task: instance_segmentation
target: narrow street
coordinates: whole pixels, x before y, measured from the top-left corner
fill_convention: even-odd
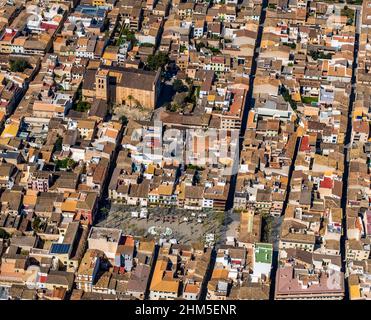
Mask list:
[[[345,274],[344,282],[345,290],[345,299],[349,299],[348,284],[348,279],[346,273],[346,250],[347,228],[346,212],[347,204],[347,191],[348,187],[349,165],[349,149],[351,148],[352,118],[353,104],[355,100],[356,92],[355,94],[356,86],[356,73],[358,57],[359,43],[360,21],[360,11],[358,8],[356,11],[356,29],[354,51],[352,70],[351,87],[351,92],[349,98],[348,119],[344,143],[344,162],[343,185],[342,193],[341,206],[343,211],[342,224],[342,235],[340,245],[341,254],[342,262],[342,270]]]
[[[259,55],[266,14],[266,9],[268,4],[268,0],[262,0],[262,7],[256,41],[255,43],[254,54],[252,61],[250,73],[249,78],[249,88],[247,93],[241,121],[240,137],[238,153],[238,157],[235,157],[235,162],[236,160],[238,165],[243,144],[243,140],[245,133],[247,125],[248,116],[249,112],[254,105],[253,91],[254,81],[256,73],[257,67],[257,60]],[[233,209],[233,202],[237,179],[237,172],[231,176],[229,193],[226,207],[226,211],[229,211]]]
[[[118,135],[117,142],[115,149],[110,160],[109,168],[107,176],[103,184],[103,186],[101,194],[99,199],[95,217],[94,218],[94,225],[95,225],[101,221],[101,220],[107,218],[103,216],[102,215],[101,210],[104,208],[110,209],[110,202],[108,199],[108,187],[114,170],[116,166],[116,163],[118,155],[120,150],[123,133],[125,129],[125,125],[122,125],[121,129]]]
[[[254,87],[254,82],[257,69],[257,62],[259,55],[264,26],[266,15],[266,9],[268,5],[268,0],[262,0],[262,9],[260,17],[259,24],[255,46],[254,52],[249,79],[249,89],[247,93],[245,108],[244,107],[241,123],[240,137],[243,138],[246,130],[248,115],[249,112],[254,105],[253,91]],[[242,142],[241,145],[242,148]]]
[[[293,156],[289,170],[288,177],[288,184],[283,205],[281,216],[279,219],[274,219],[274,224],[272,228],[273,238],[273,252],[272,261],[271,278],[270,295],[270,299],[274,299],[275,286],[275,282],[276,274],[278,266],[279,250],[279,239],[281,227],[282,222],[284,218],[284,214],[286,210],[289,199],[290,191],[290,185],[292,174],[295,168],[295,163],[301,139],[297,138],[294,151]]]

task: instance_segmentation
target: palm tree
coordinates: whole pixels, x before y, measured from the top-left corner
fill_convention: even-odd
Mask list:
[[[134,99],[132,95],[129,95],[128,97],[130,108],[132,107],[132,102]]]
[[[142,107],[140,102],[136,99],[133,99],[135,104],[136,108],[140,108],[139,109]]]

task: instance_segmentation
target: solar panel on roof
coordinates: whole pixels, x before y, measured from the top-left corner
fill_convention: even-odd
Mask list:
[[[62,244],[54,243],[56,244],[52,244],[51,248],[50,253],[55,254],[64,254],[68,253],[68,252],[70,248],[70,244]]]

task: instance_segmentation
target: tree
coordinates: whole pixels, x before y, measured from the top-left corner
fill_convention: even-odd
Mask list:
[[[193,85],[193,80],[189,77],[187,77],[185,81],[186,81],[186,82],[189,86]]]
[[[120,118],[121,123],[125,126],[127,125],[128,121],[127,117],[124,115],[123,114]]]
[[[37,216],[36,216],[33,221],[32,224],[32,228],[36,231],[38,231],[41,223],[41,219]]]
[[[212,47],[208,47],[209,50],[215,55],[222,53],[221,52],[219,48]]]
[[[310,51],[310,55],[314,60],[323,59],[330,59],[332,58],[332,54],[330,53],[324,54],[326,53],[315,51]]]
[[[263,233],[263,237],[262,237],[264,242],[270,242],[271,235],[272,231],[273,223],[273,217],[268,214],[266,214],[262,216]]]
[[[150,43],[144,42],[146,43],[143,43],[139,46],[144,47],[153,47],[155,46],[151,43]]]
[[[9,236],[9,233],[4,230],[5,229],[0,228],[0,239],[5,239],[9,238],[10,234]]]
[[[187,50],[187,46],[183,45],[181,45],[179,50],[180,50],[181,53],[185,52]]]
[[[23,71],[29,68],[33,68],[32,67],[28,61],[24,59],[18,59],[16,60],[11,60],[10,63],[10,71],[15,72],[25,72]]]
[[[201,179],[200,174],[199,176],[199,171],[196,169],[195,173],[192,180],[192,185],[198,185],[200,183]]]
[[[201,87],[192,87],[188,92],[188,94],[185,100],[186,103],[190,103],[194,105],[195,105],[199,92],[198,89]]]
[[[109,209],[105,207],[104,207],[100,209],[101,216],[104,218],[107,218],[109,211]]]
[[[163,69],[165,65],[169,62],[169,57],[165,53],[161,52],[158,53],[153,55],[149,55],[147,59],[147,68],[150,70],[154,71],[158,69],[159,68]]]
[[[82,85],[80,84],[76,92],[75,97],[75,101],[81,101],[82,99]]]
[[[188,95],[186,92],[179,92],[181,93],[176,93],[173,99],[173,102],[178,105],[180,106],[184,106],[183,105]]]
[[[293,49],[297,48],[296,47],[296,43],[284,43],[284,45],[288,46]]]
[[[136,44],[137,40],[135,36],[135,32],[134,32],[127,28],[123,28],[120,35],[118,40],[117,41],[116,45],[120,45],[119,46],[125,41],[123,40],[130,41],[132,46],[133,46]]]
[[[135,107],[141,110],[143,109],[143,107],[141,103],[137,99],[133,98],[135,105]]]
[[[58,137],[55,144],[55,151],[61,151],[62,149],[62,144],[63,138],[59,136]]]
[[[69,158],[67,158],[67,167],[69,168],[73,168],[76,164],[76,163],[73,159]]]
[[[177,112],[178,111],[179,107],[176,103],[170,104],[172,103],[167,103],[165,106],[167,111],[173,112]]]
[[[203,171],[205,169],[201,166],[191,164],[187,164],[186,168],[189,169],[195,170],[198,171],[199,174],[199,171]]]
[[[80,112],[84,112],[88,111],[91,107],[90,103],[83,101],[79,101],[76,106],[76,111]]]
[[[65,159],[56,161],[56,165],[57,169],[73,169],[76,164],[76,163],[73,159],[69,158],[65,158]]]
[[[198,42],[196,45],[197,52],[198,51],[200,51],[200,49],[206,47],[205,43],[203,42]]]
[[[128,96],[128,97],[130,108],[132,107],[132,102],[134,99],[135,98],[131,95]]]
[[[176,79],[173,83],[173,89],[177,92],[182,92],[184,88],[184,86],[182,80]]]
[[[347,25],[353,25],[354,19],[354,14],[355,14],[354,10],[353,10],[346,5],[345,5],[343,9],[341,11],[341,16],[346,16],[347,18]]]
[[[297,105],[295,101],[293,100],[289,91],[283,85],[281,88],[281,94],[285,101],[290,103],[291,108],[294,110],[298,109],[297,108]]]

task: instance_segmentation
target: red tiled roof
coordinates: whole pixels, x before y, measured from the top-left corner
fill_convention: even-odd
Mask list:
[[[304,152],[306,151],[310,151],[309,138],[308,136],[303,136],[301,140],[300,147],[300,151]]]
[[[333,185],[333,180],[331,178],[325,177],[324,180],[323,179],[320,183],[320,187],[323,188],[332,189]]]

